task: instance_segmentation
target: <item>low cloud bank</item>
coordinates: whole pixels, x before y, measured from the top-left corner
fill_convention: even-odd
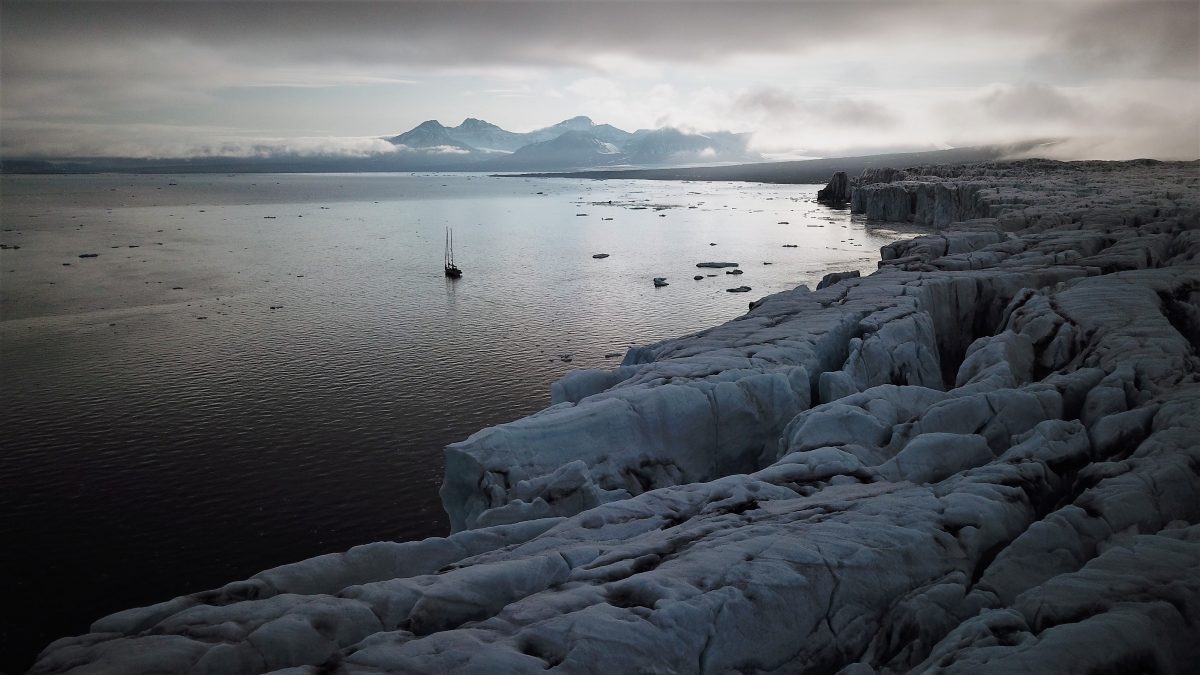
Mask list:
[[[985,145],[1007,145],[1042,138],[1061,139],[1058,143],[1038,147],[1037,154],[1058,159],[1126,159],[1149,157],[1164,159],[1200,159],[1200,89],[1179,87],[1177,79],[1116,81],[1067,88],[1038,82],[988,85],[970,90],[949,92],[932,89],[896,98],[819,92],[815,95],[771,87],[747,92],[733,100],[730,111],[756,130],[753,146],[764,153],[815,156],[841,156]]]
[[[178,159],[220,157],[237,158],[258,158],[367,157],[402,152],[408,149],[376,137],[296,137],[290,138],[229,136],[223,131],[155,126],[151,127],[101,126],[32,125],[15,130],[7,129],[1,132],[0,155],[11,158],[118,157],[138,159]]]

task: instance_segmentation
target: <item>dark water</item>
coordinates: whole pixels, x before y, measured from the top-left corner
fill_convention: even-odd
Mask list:
[[[526,415],[548,404],[548,385],[571,368],[617,365],[606,353],[711,326],[741,314],[751,299],[818,279],[829,270],[874,269],[878,246],[898,237],[811,203],[816,187],[706,183],[611,182],[375,174],[341,175],[4,177],[0,242],[21,248],[0,251],[0,525],[4,607],[0,669],[22,668],[51,639],[84,631],[100,615],[224,584],[269,567],[380,539],[405,540],[445,534],[447,525],[437,497],[444,446],[486,426]],[[462,280],[446,281],[440,269],[445,225],[454,226]],[[740,261],[746,274],[692,280],[702,260]],[[743,283],[755,289],[745,295],[724,292]],[[668,276],[669,287],[654,289],[654,276]]]

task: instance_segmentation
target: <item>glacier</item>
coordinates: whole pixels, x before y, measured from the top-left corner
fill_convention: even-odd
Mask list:
[[[552,386],[552,406],[526,418],[481,431],[447,448],[442,498],[453,533],[417,542],[378,542],[268,570],[241,582],[98,619],[88,634],[54,641],[39,656],[33,673],[735,672],[826,673],[1192,672],[1200,651],[1200,267],[1200,163],[1024,161],[866,170],[853,180],[837,175],[825,194],[871,219],[928,224],[934,232],[882,247],[878,271],[866,276],[831,274],[816,291],[802,287],[761,298],[742,317],[698,333],[631,349],[617,369],[574,371]]]

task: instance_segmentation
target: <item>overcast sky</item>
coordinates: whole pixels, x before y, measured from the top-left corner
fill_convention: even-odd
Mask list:
[[[754,132],[754,147],[781,156],[835,156],[884,150],[958,146],[1045,137],[1070,138],[1055,151],[1068,158],[1200,158],[1200,4],[1194,0],[939,2],[895,0],[820,2],[238,2],[3,2],[0,6],[0,150],[6,155],[175,157],[205,154],[244,154],[276,148],[302,152],[366,153],[381,148],[378,136],[398,134],[429,118],[452,125],[477,116],[515,131],[528,131],[580,114],[630,130],[661,125]]]

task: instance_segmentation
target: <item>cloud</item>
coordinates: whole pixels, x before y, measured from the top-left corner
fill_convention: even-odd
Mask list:
[[[753,147],[768,154],[790,156],[836,156],[979,145],[1007,145],[1035,139],[1058,139],[1060,143],[1039,148],[1038,153],[1064,159],[1124,159],[1142,157],[1194,159],[1200,156],[1200,90],[1179,87],[1174,79],[1121,80],[1070,87],[1037,82],[997,83],[968,88],[928,88],[849,99],[817,89],[807,93],[775,88],[757,88],[733,97],[732,111],[755,128]]]
[[[417,151],[422,152],[445,155],[465,155],[470,154],[470,151],[466,149],[458,147],[446,145],[439,146],[431,146],[427,148],[422,148]],[[405,146],[404,150],[411,150]]]
[[[201,157],[271,157],[282,156],[305,157],[327,156],[344,157],[362,157],[397,152],[403,148],[377,137],[281,137],[240,135],[237,129],[217,127],[186,127],[153,124],[99,125],[38,122],[5,126],[3,130],[3,153],[10,157],[126,157],[148,159]]]
[[[1001,3],[942,0],[879,0],[860,2],[767,0],[715,2],[612,0],[605,2],[482,1],[394,2],[293,2],[264,0],[255,2],[9,2],[3,4],[4,66],[6,70],[76,71],[120,75],[103,64],[107,57],[161,47],[159,62],[183,69],[200,51],[232,68],[244,67],[244,76],[301,66],[314,72],[375,73],[398,63],[415,70],[462,67],[584,67],[627,78],[632,70],[656,62],[713,64],[743,55],[803,54],[828,45],[850,54],[868,44],[878,52],[976,43],[982,26],[989,33],[1046,38],[1048,26],[1072,26],[1092,19],[1073,2],[1016,1]],[[1075,54],[1091,38],[1064,32],[1060,38]],[[73,49],[98,55],[100,60],[74,58]],[[379,76],[406,79],[411,73]],[[1047,41],[1047,53],[1053,55],[1053,40]]]
[[[187,43],[210,45],[217,50],[248,50],[281,62],[330,62],[357,63],[398,61],[423,65],[534,64],[579,64],[596,55],[627,55],[684,61],[720,59],[732,53],[794,51],[803,48],[797,37],[813,37],[853,19],[870,26],[875,20],[839,3],[817,2],[690,3],[617,0],[602,3],[469,1],[407,2],[264,2],[93,2],[5,3],[6,38],[16,40],[32,31],[51,43],[122,41],[127,44],[156,36]],[[884,14],[896,14],[884,4],[878,8]]]
[[[564,88],[566,92],[588,99],[614,99],[623,97],[623,92],[620,86],[612,80],[600,77],[591,77],[574,81]]]
[[[1196,82],[1200,77],[1200,4],[1167,0],[1013,0],[1000,3],[977,0],[790,0],[546,2],[483,1],[405,2],[20,2],[0,2],[0,150],[81,155],[121,146],[140,156],[192,148],[247,148],[243,139],[322,138],[400,131],[430,117],[480,117],[528,130],[577,113],[628,128],[667,124],[703,130],[754,130],[759,148],[805,154],[844,154],[857,148],[924,147],[1053,133],[1071,138],[1136,138],[1143,148],[1195,154]],[[1104,142],[1091,147],[1136,152],[1131,144]],[[337,141],[338,153],[358,145]]]
[[[1067,95],[1052,86],[1042,83],[1026,82],[1008,86],[1000,86],[972,102],[993,119],[1004,120],[1015,120],[1023,122],[1053,120],[1076,120],[1088,113],[1090,107],[1078,98]]]
[[[942,102],[931,112],[955,143],[1004,143],[1022,139],[1055,138],[1063,140],[1042,154],[1062,158],[1124,159],[1142,157],[1156,157],[1166,159],[1194,159],[1200,156],[1200,93],[1193,88],[1180,89],[1176,80],[1167,79],[1116,80],[1073,87],[1057,87],[1042,83],[997,84],[977,96]]]
[[[888,109],[887,104],[834,94],[820,93],[807,95],[774,87],[762,87],[740,94],[734,101],[734,108],[743,113],[776,121],[786,120],[793,124],[832,123],[854,127],[890,127],[896,124],[898,117]]]
[[[535,90],[527,84],[516,87],[506,87],[485,89],[479,92],[490,96],[505,97],[528,97],[536,95]]]
[[[1056,18],[1043,47],[1031,63],[1045,77],[1080,79],[1125,78],[1146,76],[1200,80],[1200,4],[1192,0],[1143,0],[1131,2],[1082,3],[1079,11]]]

